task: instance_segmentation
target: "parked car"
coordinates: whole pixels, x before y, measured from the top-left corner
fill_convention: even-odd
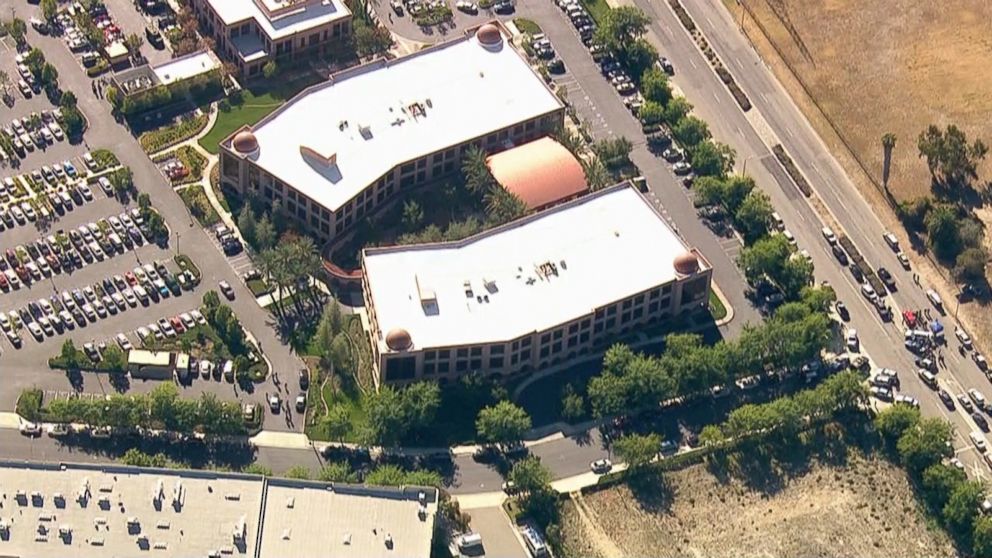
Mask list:
[[[612,462],[608,459],[604,458],[593,461],[590,465],[592,472],[599,474],[604,474],[609,472],[612,468]]]

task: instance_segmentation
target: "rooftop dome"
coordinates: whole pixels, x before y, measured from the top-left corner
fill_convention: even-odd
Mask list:
[[[388,348],[395,351],[403,351],[409,349],[412,345],[412,338],[407,330],[400,328],[394,328],[387,333],[385,340]]]
[[[248,130],[244,130],[237,133],[232,142],[232,146],[237,152],[246,154],[255,152],[259,148],[257,140],[254,134]]]
[[[697,256],[690,252],[683,252],[674,259],[674,267],[677,273],[681,275],[690,275],[699,270],[699,262]]]
[[[501,32],[497,26],[491,23],[481,26],[476,32],[476,37],[481,45],[491,49],[496,49],[502,46],[503,36]]]

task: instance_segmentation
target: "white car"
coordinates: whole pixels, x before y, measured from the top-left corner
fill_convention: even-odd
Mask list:
[[[156,340],[161,340],[164,336],[162,332],[160,327],[155,323],[150,323],[147,327]]]
[[[958,326],[955,326],[955,335],[960,342],[966,350],[971,350],[972,346],[972,341],[969,335],[962,329]]]
[[[36,322],[32,322],[27,324],[30,333],[34,336],[36,340],[40,342],[44,339],[44,333],[40,326]]]
[[[837,238],[834,232],[830,228],[825,226],[821,230],[822,234],[828,243],[828,244],[832,245],[837,242]]]
[[[874,289],[870,284],[866,282],[861,285],[861,291],[864,297],[873,303],[878,297]]]
[[[135,308],[138,302],[136,297],[132,289],[128,288],[122,291],[122,295],[128,305]]]
[[[133,347],[130,341],[123,333],[119,333],[116,337],[116,341],[121,348],[121,349],[125,351],[129,351],[133,349]]]
[[[785,229],[782,232],[782,234],[792,246],[797,244],[797,242],[794,236],[789,230]]]
[[[976,431],[974,431],[969,434],[969,436],[972,442],[978,451],[983,453],[986,451],[987,447],[986,441],[981,433]]]
[[[197,324],[202,325],[206,325],[206,319],[199,310],[191,310],[189,313],[196,322]]]
[[[152,334],[150,330],[145,326],[137,327],[136,333],[141,340],[144,341],[148,340]]]
[[[597,474],[604,474],[609,472],[612,468],[612,464],[610,460],[604,458],[592,462],[590,465],[590,469]]]
[[[846,338],[846,342],[847,348],[850,352],[859,352],[859,340],[857,332],[855,329],[852,328],[847,330],[845,338]]]

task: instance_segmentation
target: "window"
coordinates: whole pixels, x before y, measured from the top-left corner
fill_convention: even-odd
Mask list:
[[[598,334],[603,332],[604,326],[605,325],[601,322],[597,322],[594,327],[594,333]]]
[[[435,373],[436,369],[436,365],[433,363],[426,363],[424,366],[424,375],[432,375]]]
[[[541,336],[541,344],[545,344],[549,342],[550,340],[550,334],[546,333]]]
[[[622,308],[625,310],[631,309],[632,301],[629,299],[623,301]]]
[[[610,306],[607,310],[607,316],[614,316],[616,313],[617,309],[615,305],[614,306]]]
[[[468,349],[466,348],[461,348],[457,349],[457,357],[460,358],[464,358],[468,356]]]
[[[659,303],[656,301],[654,301],[649,303],[648,308],[648,312],[653,314],[657,311],[659,307]]]
[[[450,358],[450,350],[446,349],[445,349],[438,351],[438,357],[441,359],[445,359],[445,360]]]
[[[446,361],[442,361],[437,364],[437,369],[438,373],[448,373],[450,370],[450,363]]]
[[[560,329],[553,332],[553,339],[558,340],[562,339],[563,335],[563,333],[561,329]]]
[[[527,361],[531,359],[531,353],[530,349],[529,349],[522,351],[520,354],[520,360],[523,361]]]
[[[581,328],[584,330],[590,329],[589,328],[591,324],[591,320],[587,318],[588,319],[584,319],[581,323]]]
[[[616,324],[616,319],[611,317],[612,318],[607,319],[605,323],[605,328],[610,329],[614,328]]]
[[[621,315],[620,323],[627,323],[631,318],[631,313],[632,312],[628,311],[627,312],[623,312]]]
[[[456,371],[459,372],[463,372],[467,370],[468,368],[468,362],[466,361],[457,361],[456,364]]]
[[[425,360],[435,360],[437,353],[437,352],[433,350],[430,350],[425,352]]]
[[[504,357],[491,357],[489,360],[489,368],[502,368],[504,364]]]
[[[481,359],[472,359],[471,362],[471,369],[473,370],[477,370],[481,369],[481,363],[482,363]]]
[[[638,294],[634,299],[634,304],[639,305],[643,303],[644,301],[644,294]]]
[[[505,345],[493,345],[490,349],[490,354],[493,355],[500,355],[504,354]]]
[[[391,358],[386,360],[386,372],[385,374],[387,381],[393,381],[411,379],[415,376],[416,370],[416,360],[414,356],[401,357]]]
[[[570,347],[570,348],[576,346],[578,342],[578,337],[576,336],[572,336],[568,338],[567,346]]]
[[[540,353],[540,358],[544,358],[548,356],[549,356],[549,346],[545,346],[540,349],[539,355]]]
[[[664,286],[661,291],[663,295],[666,295],[672,292],[672,285],[670,284]]]
[[[531,337],[526,337],[528,338],[524,338],[521,342],[521,347],[527,347],[531,346]]]
[[[471,350],[471,356],[481,356],[482,354],[482,348],[480,347],[473,347]]]
[[[581,343],[585,343],[589,340],[590,334],[589,336],[589,332],[584,332],[580,334],[579,339]]]
[[[557,353],[561,351],[562,347],[562,343],[563,342],[560,341],[556,342],[552,345],[552,351],[553,353]]]
[[[656,300],[660,295],[660,291],[659,289],[655,289],[650,292],[649,299],[652,300]]]
[[[638,307],[633,310],[633,314],[632,315],[634,319],[638,319],[642,317],[644,313],[644,312],[642,307]]]
[[[568,332],[569,334],[573,334],[577,332],[579,327],[578,324],[577,324],[572,323],[568,328]]]

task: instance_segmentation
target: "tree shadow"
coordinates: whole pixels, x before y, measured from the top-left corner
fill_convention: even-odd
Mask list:
[[[669,513],[675,496],[673,488],[663,473],[655,469],[649,468],[627,476],[627,484],[631,493],[642,509],[650,513]]]

